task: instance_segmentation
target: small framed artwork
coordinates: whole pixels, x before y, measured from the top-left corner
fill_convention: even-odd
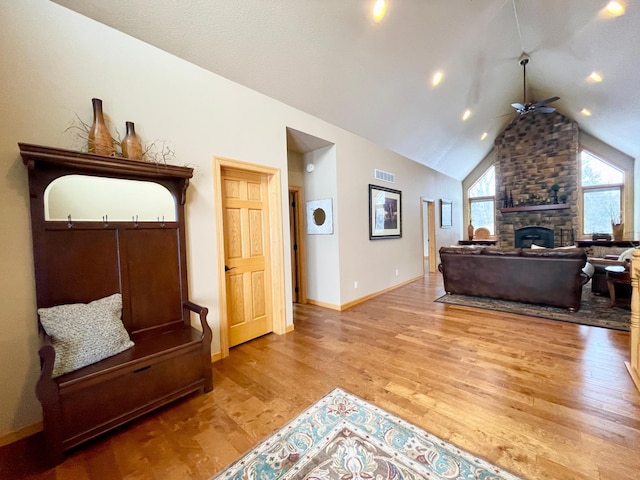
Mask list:
[[[391,189],[369,184],[369,236],[370,240],[381,239],[402,238],[402,214],[401,191]]]
[[[323,234],[328,235],[333,233],[332,203],[332,199],[323,199],[319,200],[306,201],[307,230],[307,234]]]
[[[445,199],[440,199],[440,212],[441,228],[452,228],[452,201]]]

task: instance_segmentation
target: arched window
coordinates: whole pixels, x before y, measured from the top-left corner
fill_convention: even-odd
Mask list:
[[[490,235],[495,235],[495,166],[491,166],[468,190],[468,195],[470,211],[470,218],[475,228],[484,227],[490,231]]]
[[[624,172],[604,160],[585,150],[581,150],[580,155],[581,183],[583,210],[582,227],[584,235],[591,235],[595,233],[612,233],[612,223],[624,223],[624,206],[623,201]]]

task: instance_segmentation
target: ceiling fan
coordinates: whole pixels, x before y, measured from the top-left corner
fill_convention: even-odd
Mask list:
[[[524,92],[523,97],[523,103],[513,103],[511,104],[521,116],[530,113],[550,113],[556,110],[554,107],[548,107],[547,105],[560,99],[556,96],[534,103],[526,103],[526,66],[529,62],[529,55],[524,54],[520,57],[519,64],[523,66],[523,88]]]

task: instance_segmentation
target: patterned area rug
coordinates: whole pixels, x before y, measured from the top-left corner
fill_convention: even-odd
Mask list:
[[[583,288],[580,310],[572,313],[565,309],[556,307],[527,304],[518,302],[455,294],[441,296],[434,301],[448,304],[486,309],[550,319],[629,332],[630,322],[630,307],[618,304],[612,308],[609,307],[609,297],[593,295],[591,291],[591,285],[589,281]]]
[[[517,477],[442,440],[340,389],[336,388],[322,399],[213,478],[242,480],[303,479],[315,480],[348,479],[402,480],[433,479],[517,480]]]

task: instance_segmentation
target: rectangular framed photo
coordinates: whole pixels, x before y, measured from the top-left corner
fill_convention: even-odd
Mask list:
[[[440,210],[441,228],[452,228],[452,201],[445,199],[440,199]]]
[[[369,236],[370,240],[381,239],[402,238],[402,214],[401,191],[391,189],[369,184]]]

